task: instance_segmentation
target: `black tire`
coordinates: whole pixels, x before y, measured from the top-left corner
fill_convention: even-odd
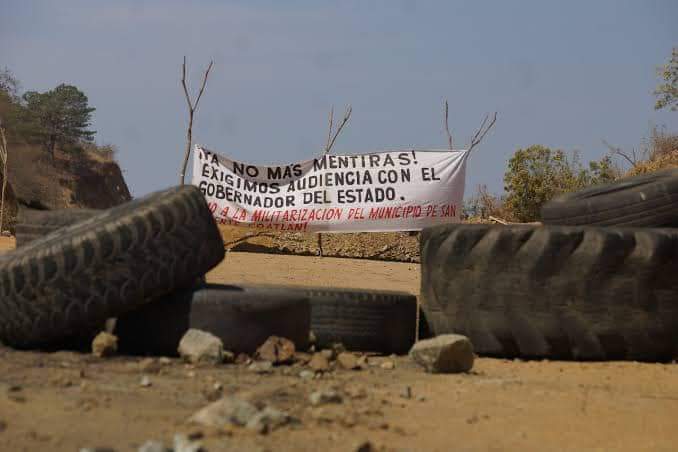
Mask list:
[[[422,304],[433,334],[457,333],[469,336],[478,355],[508,357],[596,360],[623,359],[649,361],[664,361],[676,358],[678,347],[678,232],[670,229],[637,229],[543,226],[446,225],[423,230],[421,248],[422,270]]]
[[[310,306],[307,298],[301,295],[271,288],[249,286],[245,287],[209,284],[190,289],[186,289],[144,306],[117,319],[115,333],[119,339],[120,350],[125,353],[176,356],[179,342],[186,331],[191,328],[206,331],[220,338],[224,344],[225,349],[235,353],[251,354],[271,336],[285,337],[295,343],[297,349],[304,350],[308,348],[310,325]]]
[[[100,327],[108,317],[115,317],[153,299],[159,298],[178,288],[191,286],[198,277],[219,263],[225,254],[221,237],[203,196],[196,187],[182,186],[163,191],[104,211],[90,218],[54,232],[0,257],[0,341],[21,348],[48,345],[66,337],[79,335],[90,329]]]
[[[403,354],[407,353],[415,341],[417,301],[416,296],[406,293],[398,292],[312,287],[291,288],[287,290],[293,290],[308,296],[311,304],[311,330],[316,338],[316,344],[320,347],[328,347],[335,343],[342,343],[348,350]]]
[[[42,237],[56,230],[64,227],[92,217],[102,211],[93,209],[71,209],[49,210],[41,210],[25,208],[21,208],[19,211],[15,228],[16,247],[23,246],[32,241]]]
[[[626,226],[631,227],[678,227],[678,169],[669,169],[619,180],[613,183],[593,187],[576,192],[563,195],[545,204],[542,208],[542,220],[544,224],[567,225]]]

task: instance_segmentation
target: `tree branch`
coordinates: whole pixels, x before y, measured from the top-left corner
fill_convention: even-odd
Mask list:
[[[612,154],[619,156],[626,160],[633,168],[638,164],[637,156],[634,148],[632,151],[632,157],[625,153],[621,148],[613,146],[605,140],[602,141]]]
[[[195,102],[192,101],[186,81],[186,58],[184,55],[182,67],[182,76],[181,81],[187,104],[189,117],[186,136],[186,145],[183,162],[180,173],[180,185],[185,184],[185,175],[188,162],[190,156],[192,140],[192,127],[194,114],[205,89],[209,73],[213,65],[213,60],[211,60],[204,74],[199,92]]]
[[[199,102],[201,98],[205,88],[209,73],[213,65],[213,60],[211,60],[206,71],[205,71],[199,92],[199,93],[194,106],[194,110],[197,110]]]
[[[448,119],[448,115],[449,111],[448,106],[448,102],[446,99],[444,102],[444,125],[448,140],[448,146],[450,150],[453,150],[453,140],[451,134],[449,130]]]
[[[352,111],[351,105],[348,105],[341,123],[337,129],[334,135],[328,145],[326,146],[325,153],[329,153],[335,142],[338,136],[350,118]]]
[[[325,149],[325,154],[329,153],[330,144],[331,140],[333,125],[333,106],[331,106],[331,108],[329,116],[329,127],[327,139]]]
[[[485,117],[479,128],[473,137],[470,145],[468,150],[469,152],[482,141],[484,137],[494,125],[497,119],[497,112],[495,112],[492,119],[488,125],[487,122],[489,118],[489,114],[485,116]]]

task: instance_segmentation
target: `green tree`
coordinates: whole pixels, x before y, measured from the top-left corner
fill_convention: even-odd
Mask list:
[[[37,140],[45,146],[49,153],[53,155],[56,146],[72,145],[81,142],[91,142],[96,132],[88,129],[90,125],[92,112],[96,109],[88,106],[88,97],[76,87],[71,85],[61,84],[52,90],[42,93],[31,91],[25,93],[22,97],[25,104],[26,120],[30,125],[32,138]]]
[[[570,159],[563,150],[553,150],[540,145],[534,145],[524,149],[519,149],[510,160],[504,179],[506,195],[504,202],[504,207],[516,220],[525,222],[538,220],[540,216],[540,209],[543,204],[559,194],[577,190],[588,186],[611,181],[618,177],[619,171],[614,165],[609,155],[598,161],[590,162],[587,169],[580,162],[576,152]]]
[[[674,47],[672,50],[672,55],[670,61],[663,66],[659,71],[659,74],[664,81],[664,83],[660,84],[654,93],[658,98],[655,105],[655,109],[661,109],[667,107],[674,111],[678,111],[678,47]]]

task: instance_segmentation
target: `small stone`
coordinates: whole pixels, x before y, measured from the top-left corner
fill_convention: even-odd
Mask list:
[[[362,356],[358,357],[357,362],[360,367],[363,368],[368,366],[368,359],[367,355],[360,355]]]
[[[223,354],[223,363],[227,364],[231,364],[235,363],[236,355],[232,352],[224,349]]]
[[[297,352],[296,351],[294,360],[302,364],[306,364],[310,361],[312,357],[309,353],[301,352]]]
[[[141,371],[145,373],[158,373],[161,368],[160,362],[152,358],[146,358],[140,361],[138,366]]]
[[[354,451],[357,452],[376,452],[376,449],[370,441],[364,441],[360,443],[355,447]]]
[[[395,367],[395,363],[392,361],[383,361],[380,366],[382,369],[389,370],[393,370]]]
[[[211,427],[221,428],[227,425],[245,426],[259,411],[256,406],[249,402],[232,396],[222,398],[208,405],[197,412],[189,419],[189,422],[206,426]]]
[[[351,353],[344,352],[337,355],[337,361],[341,367],[347,370],[353,370],[360,369],[360,365],[358,364],[358,360],[356,356]]]
[[[313,378],[315,375],[315,373],[311,371],[307,370],[304,370],[299,373],[299,377],[303,379],[308,380],[313,379]]]
[[[110,356],[116,353],[117,349],[117,344],[118,338],[114,335],[104,332],[100,332],[94,339],[92,343],[92,352],[95,356],[100,357],[105,357]]]
[[[178,349],[179,355],[185,360],[191,363],[198,363],[219,364],[223,362],[224,356],[223,344],[221,340],[210,333],[195,329],[189,329],[184,335],[181,340]]]
[[[309,399],[311,405],[316,406],[333,403],[341,403],[342,399],[341,395],[337,392],[333,390],[320,390],[314,392],[310,394]]]
[[[414,344],[409,353],[411,359],[425,368],[427,372],[436,373],[450,373],[467,372],[472,369],[475,357],[472,344],[467,337],[461,335],[449,334],[435,337],[431,339],[422,340]]]
[[[249,364],[252,362],[250,358],[247,354],[243,353],[241,353],[236,356],[235,360],[235,364],[243,365],[244,364]]]
[[[248,366],[248,370],[252,372],[260,374],[264,374],[271,373],[273,368],[273,364],[269,361],[258,361],[254,362]]]
[[[323,372],[329,370],[329,361],[325,356],[320,353],[315,353],[310,361],[308,365],[312,369],[317,372]]]
[[[139,384],[143,387],[149,387],[153,384],[152,383],[149,377],[144,375],[141,380]]]
[[[295,351],[295,344],[288,339],[276,336],[271,336],[257,349],[256,356],[260,359],[267,361],[269,361],[275,365],[291,363],[294,357]]]
[[[332,349],[333,349],[336,355],[347,351],[345,347],[342,343],[333,343],[332,345]]]
[[[336,357],[336,353],[331,349],[324,349],[319,352],[319,353],[329,361],[331,361],[335,359]]]
[[[169,365],[173,362],[172,361],[170,358],[166,357],[160,357],[158,360],[159,363],[163,365]]]
[[[163,443],[158,441],[152,440],[147,441],[138,448],[138,452],[169,452]]]
[[[410,386],[406,386],[402,391],[400,395],[403,398],[407,399],[411,399],[412,397],[412,391]]]
[[[203,452],[204,450],[199,442],[195,442],[190,439],[185,435],[181,434],[175,434],[173,441],[173,452]]]
[[[221,398],[223,393],[223,385],[217,382],[209,385],[203,389],[202,393],[206,400],[210,402],[213,402]]]
[[[246,425],[246,428],[257,432],[263,434],[285,425],[289,423],[292,419],[288,414],[284,412],[271,407],[266,407],[251,418]]]

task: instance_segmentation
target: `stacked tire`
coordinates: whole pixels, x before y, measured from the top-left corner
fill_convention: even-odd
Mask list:
[[[508,358],[547,358],[551,359],[669,361],[678,357],[678,232],[678,222],[678,170],[667,170],[585,190],[556,199],[543,207],[543,226],[444,225],[424,230],[421,242],[422,279],[422,305],[434,334],[459,333],[470,337],[477,354]]]
[[[114,308],[103,310],[88,301],[82,301],[90,308],[63,336],[70,337],[71,331],[81,332],[74,338],[79,341],[96,331],[104,316],[116,317],[115,332],[119,339],[121,352],[136,354],[175,355],[182,335],[191,328],[207,331],[220,338],[226,349],[238,353],[252,353],[271,335],[289,338],[300,349],[308,348],[310,332],[314,334],[316,347],[329,347],[338,342],[350,350],[386,353],[406,353],[415,341],[417,301],[414,295],[398,292],[312,287],[268,286],[232,286],[205,283],[203,274],[223,258],[223,245],[211,214],[198,191],[187,187],[178,191],[187,192],[200,210],[191,212],[207,225],[203,229],[189,228],[183,236],[192,238],[184,243],[184,248],[190,247],[200,256],[207,248],[213,257],[208,264],[192,267],[180,284],[136,296],[137,302],[119,300],[128,294],[121,294]],[[17,250],[42,249],[48,236],[55,243],[67,242],[74,227],[83,234],[93,228],[106,228],[106,223],[117,216],[116,212],[82,209],[69,209],[52,211],[21,210],[16,227]],[[160,265],[166,261],[180,262],[186,254],[169,256],[173,251],[168,249],[163,256],[155,256],[157,248],[145,247],[148,266]],[[56,341],[56,334],[23,343],[14,340],[0,331],[0,339],[9,337],[8,344],[30,346],[49,344],[62,344],[63,340]],[[111,228],[109,242],[130,235],[126,229]],[[157,210],[155,206],[164,195],[158,194],[150,197],[147,203],[151,211]],[[128,260],[124,260],[116,271],[131,276]],[[142,234],[133,231],[130,238],[147,244]],[[168,228],[177,227],[179,218],[174,221],[167,216]],[[79,244],[72,249],[75,254],[88,252]],[[130,213],[139,208],[135,202],[124,208]],[[174,270],[166,275],[171,279],[176,274]],[[92,268],[90,272],[95,276],[99,270]],[[79,272],[70,277],[81,277]]]

